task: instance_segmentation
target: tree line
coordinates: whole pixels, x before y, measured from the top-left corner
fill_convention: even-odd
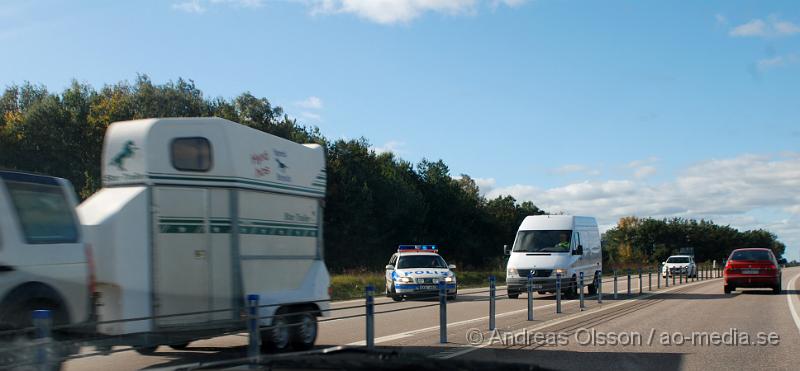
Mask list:
[[[727,258],[733,249],[752,247],[769,248],[780,258],[785,251],[786,246],[778,240],[776,235],[763,229],[740,231],[729,226],[718,225],[710,221],[679,218],[665,219],[626,217],[619,220],[618,224],[603,235],[604,260],[607,266],[628,266],[646,263],[655,264],[662,262],[672,254],[677,253],[684,249],[691,248],[698,262],[714,260],[720,261]]]
[[[466,174],[454,175],[442,160],[423,160],[415,165],[390,153],[376,153],[366,139],[330,139],[323,136],[318,128],[302,125],[268,100],[245,92],[232,99],[206,97],[193,81],[181,79],[155,85],[147,75],[139,75],[133,83],[126,81],[96,89],[87,84],[74,82],[60,93],[49,92],[44,86],[27,83],[6,87],[0,100],[0,168],[16,169],[64,177],[72,182],[82,200],[101,188],[101,153],[104,134],[109,124],[118,121],[156,117],[220,117],[299,143],[318,143],[326,148],[328,181],[324,219],[326,261],[331,271],[380,270],[399,244],[438,244],[445,258],[466,268],[495,269],[502,266],[502,245],[512,243],[518,226],[525,216],[546,213],[531,202],[519,202],[510,196],[484,197],[473,179]],[[606,255],[611,262],[660,259],[668,249],[681,244],[680,236],[690,235],[694,246],[712,246],[712,235],[736,244],[757,243],[778,243],[775,236],[765,231],[748,231],[745,238],[732,228],[717,226],[709,222],[640,220],[622,223],[604,236]],[[721,256],[721,248],[703,247],[703,256]]]

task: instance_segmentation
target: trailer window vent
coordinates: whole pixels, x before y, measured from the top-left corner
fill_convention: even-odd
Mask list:
[[[210,142],[206,138],[198,137],[191,137],[189,138],[177,138],[172,141],[171,148],[171,158],[172,164],[175,169],[183,171],[206,172],[210,170],[212,166],[212,155]]]

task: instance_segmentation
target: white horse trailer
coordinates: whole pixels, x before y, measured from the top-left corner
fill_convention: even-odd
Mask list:
[[[114,123],[107,130],[103,152],[103,188],[79,206],[78,211],[87,239],[95,249],[99,300],[98,312],[101,322],[147,317],[143,320],[117,322],[98,326],[101,333],[115,336],[147,353],[166,343],[180,349],[191,341],[242,328],[247,294],[260,294],[262,326],[278,325],[262,333],[262,345],[272,348],[311,348],[316,338],[317,318],[329,308],[329,275],[323,260],[322,225],[326,178],[323,148],[315,144],[302,145],[219,118],[169,118],[138,120]]]

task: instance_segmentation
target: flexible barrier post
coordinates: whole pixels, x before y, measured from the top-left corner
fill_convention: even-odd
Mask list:
[[[252,364],[256,364],[260,353],[260,331],[258,309],[260,300],[260,296],[257,294],[251,294],[247,296],[248,320],[248,356]]]
[[[444,344],[447,343],[447,289],[446,282],[442,279],[439,283],[440,322],[439,326],[440,330],[440,343]]]
[[[557,273],[556,276],[556,312],[557,314],[562,312],[561,307],[561,273]]]
[[[602,305],[602,298],[603,276],[601,271],[598,276],[596,278],[597,295],[597,302]]]
[[[529,321],[534,321],[533,292],[533,274],[532,270],[528,272],[527,287],[528,296],[527,319]]]
[[[638,269],[638,276],[639,290],[639,294],[640,296],[643,292],[643,288],[642,271],[640,266]]]
[[[618,279],[617,272],[615,269],[613,272],[613,298],[616,300],[618,297]]]
[[[493,275],[489,277],[490,290],[489,313],[489,329],[490,331],[495,329],[495,311],[496,289],[496,279]]]
[[[36,348],[36,355],[35,362],[39,370],[46,370],[50,369],[51,362],[49,349],[51,344],[52,316],[52,312],[49,310],[35,310],[32,314],[32,318],[35,329],[35,337],[41,341]]]
[[[663,270],[663,269],[660,263],[658,266],[657,279],[657,289],[660,289],[661,287],[661,278]]]
[[[585,310],[584,299],[584,272],[579,272],[579,303],[580,311],[584,311]]]
[[[368,349],[374,349],[374,287],[370,284],[367,285],[365,290],[366,306],[366,331],[365,338],[366,345]]]
[[[648,267],[648,291],[652,291],[652,267]]]
[[[627,271],[627,295],[630,296],[631,294],[631,271],[629,268]]]

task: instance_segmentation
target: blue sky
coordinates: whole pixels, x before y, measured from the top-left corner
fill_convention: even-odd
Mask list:
[[[548,210],[596,215],[607,228],[623,215],[703,217],[742,228],[769,228],[790,246],[789,257],[800,258],[800,36],[800,4],[796,1],[624,1],[584,2],[557,0],[253,0],[33,1],[0,0],[0,86],[29,81],[60,91],[74,78],[98,87],[147,73],[158,83],[181,77],[193,79],[208,96],[232,97],[246,90],[269,99],[305,124],[318,126],[327,137],[367,137],[377,150],[390,150],[415,163],[422,158],[444,159],[455,175],[465,173],[477,179],[488,196],[506,194],[532,201]]]

